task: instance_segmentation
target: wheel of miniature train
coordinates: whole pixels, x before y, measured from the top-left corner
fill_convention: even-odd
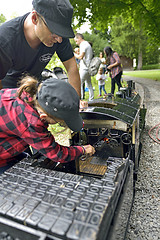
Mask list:
[[[128,145],[130,145],[132,141],[132,136],[128,133],[123,133],[121,136],[121,140],[123,144]]]
[[[112,139],[112,137],[109,141],[109,144],[112,148],[117,147],[119,146],[117,145],[119,145],[117,140],[116,139]]]

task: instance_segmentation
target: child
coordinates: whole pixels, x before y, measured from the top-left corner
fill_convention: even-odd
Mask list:
[[[91,156],[96,151],[91,145],[79,146],[72,146],[68,147],[62,146],[55,142],[54,136],[48,131],[48,124],[65,123],[72,131],[78,131],[82,128],[83,122],[79,112],[79,97],[75,89],[68,83],[62,80],[51,78],[46,79],[45,81],[39,84],[37,80],[28,76],[21,80],[21,86],[17,89],[2,89],[0,92],[0,147],[0,171],[1,173],[16,163],[14,162],[23,158],[23,154],[28,145],[32,146],[35,149],[48,158],[56,162],[65,163],[75,160],[83,154],[88,154]]]
[[[96,77],[97,81],[98,79],[99,91],[99,96],[102,96],[102,89],[104,92],[104,96],[108,95],[107,94],[106,90],[105,89],[105,85],[106,77],[104,73],[103,75],[103,68],[99,68],[98,73]]]
[[[100,68],[104,69],[102,70],[103,74],[105,74],[106,68],[106,60],[103,55],[103,52],[100,52],[99,57],[101,61],[101,63]]]

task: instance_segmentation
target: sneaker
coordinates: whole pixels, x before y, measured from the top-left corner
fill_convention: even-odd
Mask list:
[[[107,94],[104,94],[104,96],[107,96]]]
[[[99,97],[103,95],[98,95],[98,97]]]

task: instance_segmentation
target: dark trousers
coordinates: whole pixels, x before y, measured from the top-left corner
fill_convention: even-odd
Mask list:
[[[115,77],[111,79],[111,93],[114,94],[115,88],[115,84],[117,84],[118,88],[118,92],[122,86],[121,84],[121,80],[122,72],[120,72],[120,73],[115,76]]]

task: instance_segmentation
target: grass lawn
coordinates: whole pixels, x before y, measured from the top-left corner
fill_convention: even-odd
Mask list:
[[[160,81],[160,69],[156,70],[142,70],[130,71],[124,72],[124,75],[133,76],[133,77],[146,78],[154,80]]]

